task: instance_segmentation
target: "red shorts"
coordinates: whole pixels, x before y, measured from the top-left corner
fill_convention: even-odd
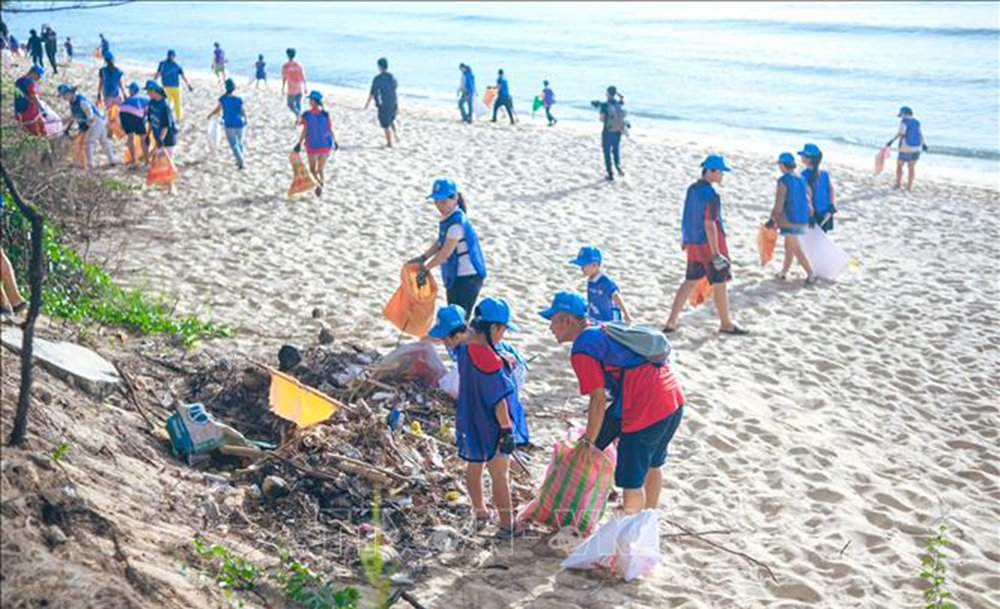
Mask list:
[[[721,272],[716,270],[711,261],[713,256],[709,244],[689,244],[684,247],[687,253],[687,264],[685,280],[696,281],[706,276],[708,281],[711,285],[728,282],[732,277],[730,266]],[[720,238],[718,243],[720,253],[728,258],[728,248],[724,238]]]

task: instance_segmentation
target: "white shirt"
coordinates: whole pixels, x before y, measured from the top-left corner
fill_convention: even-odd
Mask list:
[[[458,241],[455,252],[458,257],[457,277],[465,276],[476,275],[478,274],[468,254],[468,246],[464,239],[465,235],[463,226],[460,222],[449,227],[446,233],[446,239],[454,239]]]

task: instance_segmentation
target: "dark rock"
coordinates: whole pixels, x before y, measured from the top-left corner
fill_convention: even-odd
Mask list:
[[[315,307],[312,311],[312,318],[319,319],[325,316],[325,312],[323,308],[319,307]]]
[[[285,480],[277,476],[269,476],[264,479],[261,489],[265,497],[270,500],[274,500],[286,496],[290,493],[290,488]]]
[[[302,357],[300,349],[291,345],[284,345],[279,350],[278,354],[279,366],[279,371],[286,372],[292,369],[302,361]]]
[[[318,340],[319,344],[324,345],[332,344],[334,341],[334,335],[332,330],[327,324],[323,324],[319,332],[318,336]]]

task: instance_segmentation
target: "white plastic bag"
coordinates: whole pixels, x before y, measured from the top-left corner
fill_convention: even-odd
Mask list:
[[[647,509],[637,514],[615,519],[600,527],[589,537],[568,557],[561,564],[562,568],[579,569],[607,568],[628,581],[635,579],[650,571],[661,560],[661,552],[659,542],[659,519],[656,511]]]
[[[485,116],[488,112],[488,108],[484,103],[479,97],[474,95],[472,99],[473,99],[473,111],[477,117],[481,117]]]
[[[206,135],[210,149],[215,153],[218,149],[222,140],[222,130],[220,127],[220,121],[217,119],[210,119],[207,124],[206,131]]]
[[[442,390],[449,394],[452,398],[457,399],[459,391],[459,375],[457,367],[453,366],[438,382],[438,387]]]
[[[819,277],[833,282],[847,267],[849,263],[849,256],[838,246],[818,227],[807,228],[804,235],[800,236],[799,240],[803,250],[809,260],[814,272]]]

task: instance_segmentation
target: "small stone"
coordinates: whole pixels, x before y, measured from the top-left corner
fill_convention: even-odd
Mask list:
[[[292,345],[283,345],[279,350],[278,355],[279,367],[279,371],[286,372],[290,370],[300,363],[302,359],[300,350],[296,347]]]
[[[313,319],[319,319],[325,316],[325,310],[320,307],[314,307],[311,314]]]
[[[45,540],[50,547],[50,548],[65,543],[67,540],[66,536],[61,529],[53,525],[51,525],[43,528],[42,533]]]
[[[428,545],[435,550],[439,552],[446,552],[456,546],[458,541],[456,532],[453,528],[446,526],[435,526],[431,534],[428,539]]]
[[[37,387],[33,392],[38,400],[46,405],[51,404],[53,397],[51,393],[46,389],[39,387]]]
[[[327,325],[323,324],[319,332],[318,336],[318,340],[319,344],[326,345],[334,343],[334,334],[331,328]]]
[[[263,499],[263,493],[260,487],[255,483],[248,488],[247,495],[253,499],[259,501]]]
[[[290,490],[286,481],[279,477],[272,475],[265,478],[262,484],[261,489],[265,497],[271,500],[275,500],[290,494]]]

